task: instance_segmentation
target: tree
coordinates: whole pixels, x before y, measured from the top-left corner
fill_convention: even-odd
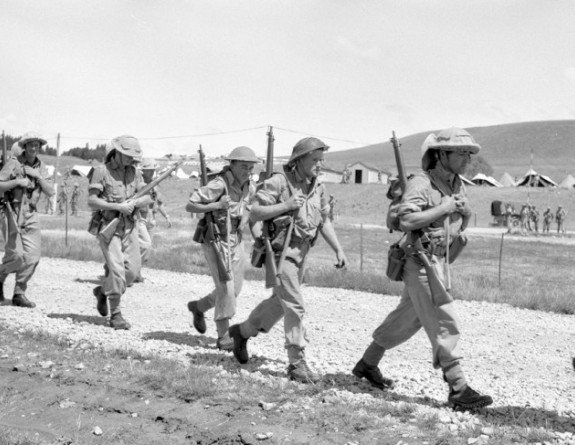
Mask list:
[[[472,157],[471,161],[468,165],[466,171],[465,176],[470,179],[477,175],[478,173],[482,173],[487,176],[491,176],[493,172],[493,168],[491,166],[482,156],[477,155]]]

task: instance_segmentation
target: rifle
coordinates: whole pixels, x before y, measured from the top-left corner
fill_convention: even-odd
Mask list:
[[[424,268],[425,268],[434,305],[438,307],[442,305],[454,301],[448,293],[444,285],[437,274],[421,242],[421,230],[410,232],[408,242],[405,247],[407,255],[417,258]],[[404,193],[407,182],[407,177],[400,147],[401,147],[395,135],[393,131],[391,141],[394,151],[395,158],[398,170],[398,179],[402,194]]]
[[[228,269],[224,260],[224,253],[221,241],[221,237],[217,226],[214,220],[212,212],[206,212],[204,218],[206,226],[206,230],[201,242],[205,242],[214,250],[217,266],[219,279],[223,282],[231,281],[232,278],[230,269]],[[201,173],[200,178],[201,186],[204,186],[208,184],[207,170],[204,153],[203,152],[201,144],[199,148],[200,168]],[[227,242],[229,248],[230,242],[230,227],[228,227]],[[231,253],[228,248],[228,264],[230,264],[231,258]]]
[[[271,246],[270,231],[270,227],[271,221],[264,221],[262,225],[262,233],[261,238],[264,244],[265,252],[265,288],[272,288],[280,284],[278,277],[278,268],[275,259],[275,254]],[[270,129],[268,133],[268,141],[266,157],[266,164],[265,179],[269,179],[273,174],[273,164],[274,142],[273,127],[270,126]]]
[[[139,198],[147,194],[155,187],[170,176],[170,174],[178,168],[182,161],[180,161],[175,163],[155,179],[148,184],[147,184],[140,190],[133,195],[129,200],[134,200]],[[106,243],[110,242],[116,231],[118,225],[120,221],[120,216],[119,214],[107,224],[98,232],[98,236],[102,238]],[[136,211],[137,209],[133,210]]]

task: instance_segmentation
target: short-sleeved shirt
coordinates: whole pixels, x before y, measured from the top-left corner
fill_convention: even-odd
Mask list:
[[[293,236],[308,241],[315,238],[318,230],[325,221],[329,213],[330,207],[327,194],[324,185],[320,183],[317,179],[311,181],[299,174],[296,170],[290,171],[284,168],[284,174],[274,174],[268,179],[264,181],[261,187],[256,194],[255,201],[261,205],[272,205],[284,202],[290,199],[291,195],[290,189],[287,182],[289,180],[295,194],[303,196],[305,200],[304,205],[297,211],[295,215]]]
[[[424,211],[437,206],[441,204],[442,196],[450,196],[454,194],[466,196],[465,189],[459,176],[449,173],[439,163],[434,169],[424,172],[415,175],[407,181],[406,188],[401,204],[398,209],[398,216]],[[461,230],[463,218],[460,213],[455,212],[450,215],[445,215],[434,221],[428,226],[420,229],[425,233],[439,245],[445,247],[445,243],[444,222],[446,218],[450,218],[450,233],[452,238],[459,234]]]
[[[239,181],[237,181],[230,170],[226,169],[224,173],[209,181],[207,185],[201,187],[193,192],[189,199],[190,202],[200,204],[209,204],[218,201],[223,195],[228,194],[230,197],[230,216],[235,219],[241,220],[246,210],[250,209],[250,202],[255,193],[255,186],[251,180],[242,185]],[[213,210],[214,217],[216,221],[225,220],[227,214],[227,210]]]
[[[20,155],[20,156],[9,159],[4,167],[0,171],[0,181],[8,181],[16,179],[25,178],[24,166],[28,166],[31,167],[39,172],[42,166],[41,160],[37,157],[33,163],[29,164],[26,159],[24,154]],[[22,208],[25,212],[34,213],[36,210],[36,205],[41,193],[41,187],[39,182],[33,178],[29,178],[32,184],[32,188],[27,188],[23,194],[22,199]],[[13,193],[13,191],[9,191],[4,194],[9,195]]]

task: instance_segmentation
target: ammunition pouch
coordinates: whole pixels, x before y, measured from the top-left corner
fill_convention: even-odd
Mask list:
[[[224,241],[228,241],[227,224],[225,212],[223,215],[217,215],[213,214],[214,218],[214,225],[217,230],[217,236]],[[205,235],[208,229],[206,218],[204,217],[199,221],[193,236],[193,241],[200,243],[205,243]],[[237,234],[241,238],[241,233],[239,230],[241,218],[234,218],[236,217],[230,219],[231,225],[231,235]]]
[[[94,211],[90,220],[88,226],[88,232],[96,237],[99,233],[102,225],[103,220],[103,216],[101,211]]]
[[[386,272],[386,276],[392,281],[402,281],[403,277],[403,271],[406,260],[406,253],[401,246],[399,242],[397,242],[390,246],[388,253],[388,260]]]
[[[272,248],[274,252],[281,252],[284,247],[289,227],[293,219],[292,215],[281,215],[277,217],[272,219],[268,224],[268,232],[270,239]]]
[[[205,217],[201,219],[200,219],[197,224],[196,229],[193,235],[193,241],[202,244],[205,242],[206,234],[208,230],[208,224]]]

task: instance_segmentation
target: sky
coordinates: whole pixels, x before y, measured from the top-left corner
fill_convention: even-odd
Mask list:
[[[0,130],[17,137],[29,129],[41,132],[53,148],[60,133],[60,150],[105,142],[123,133],[139,137],[146,157],[196,154],[200,143],[208,156],[223,156],[239,145],[249,145],[260,157],[265,155],[268,126],[274,127],[276,156],[288,155],[296,141],[310,135],[322,138],[333,150],[349,149],[388,140],[393,130],[400,136],[441,128],[485,126],[524,121],[575,119],[575,3],[571,0],[185,0],[154,1],[150,0],[0,0],[0,55],[3,61],[0,73]]]

